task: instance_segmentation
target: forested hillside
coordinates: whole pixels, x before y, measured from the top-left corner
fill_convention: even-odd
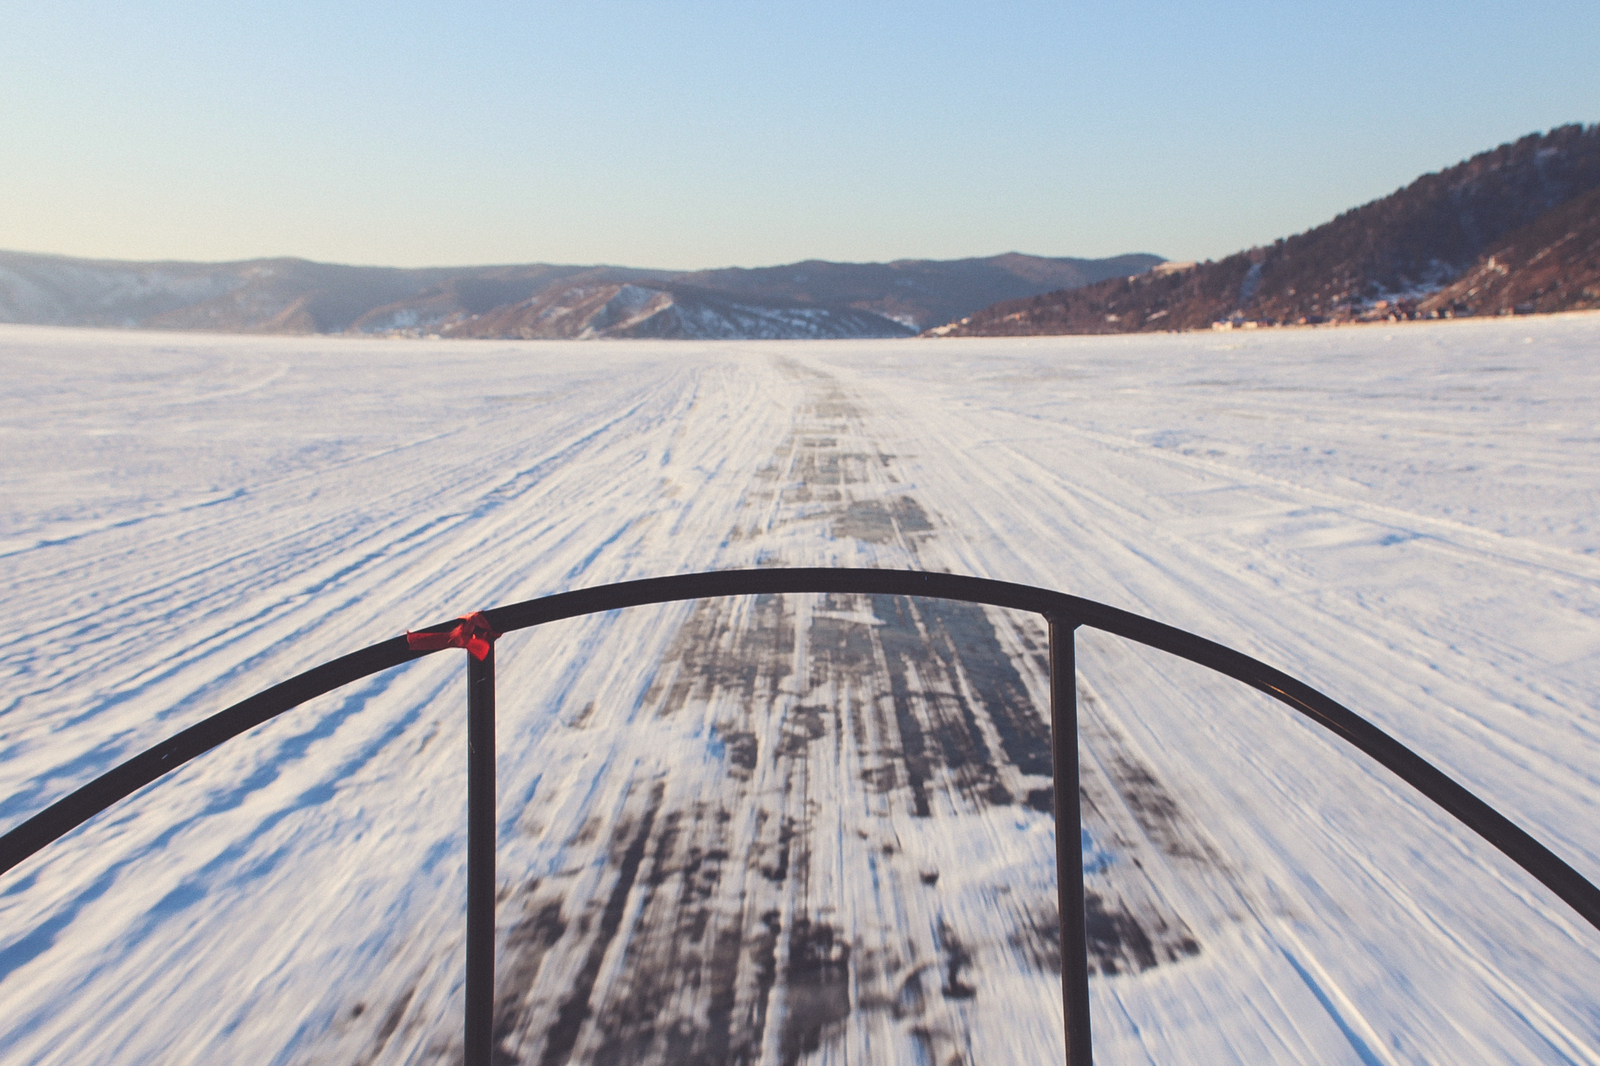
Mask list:
[[[1508,304],[1459,296],[1422,306],[1423,300],[1476,270],[1500,243],[1519,231],[1539,234],[1525,239],[1569,249],[1542,257],[1539,311],[1590,305],[1584,283],[1559,283],[1551,268],[1584,243],[1566,236],[1593,224],[1597,201],[1584,195],[1600,186],[1600,126],[1569,125],[1507,143],[1438,173],[1428,174],[1390,195],[1351,210],[1312,230],[1186,269],[1172,265],[1078,289],[1005,302],[931,332],[940,335],[1012,335],[1066,333],[1108,333],[1203,328],[1215,322],[1275,324],[1498,312]],[[1529,247],[1517,262],[1531,265],[1538,248]],[[1534,225],[1550,215],[1543,229]]]

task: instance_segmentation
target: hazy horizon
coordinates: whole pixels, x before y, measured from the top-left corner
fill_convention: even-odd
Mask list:
[[[614,0],[585,6],[289,4],[245,12],[178,0],[133,10],[95,0],[11,11],[0,49],[0,113],[11,136],[0,170],[0,248],[86,258],[215,262],[291,256],[324,262],[409,267],[531,262],[649,264],[661,269],[974,257],[988,248],[1027,248],[1034,254],[1099,259],[1145,248],[1178,260],[1214,258],[1299,231],[1502,142],[1569,122],[1592,122],[1600,87],[1595,10],[1575,0],[1457,10],[1434,4],[1327,3],[1285,10],[1263,4],[1077,7],[1018,1],[977,11],[950,3],[757,7],[718,0],[664,7]]]

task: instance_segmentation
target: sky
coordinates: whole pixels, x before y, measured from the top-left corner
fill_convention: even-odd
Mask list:
[[[1178,260],[1213,258],[1305,229],[1496,144],[1566,123],[1600,121],[1600,5],[1591,0],[1492,2],[1006,2],[659,0],[230,3],[225,0],[0,0],[0,248],[102,258],[221,260],[290,255],[324,261],[405,266],[526,262],[607,263],[673,269],[768,265],[812,258],[851,261],[980,256],[1007,251],[1091,257],[1148,251]]]

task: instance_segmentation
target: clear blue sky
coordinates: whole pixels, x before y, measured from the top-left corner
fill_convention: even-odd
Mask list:
[[[923,2],[790,3],[729,0],[414,3],[190,0],[0,0],[0,248],[116,258],[232,259],[274,255],[399,265],[548,261],[691,268],[822,259],[954,258],[1008,251],[1089,257],[1144,250],[1179,259],[1211,257],[1301,230],[1487,147],[1554,124],[1600,121],[1600,1],[1485,2]]]

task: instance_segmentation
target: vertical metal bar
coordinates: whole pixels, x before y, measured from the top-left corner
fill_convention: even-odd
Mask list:
[[[481,662],[468,653],[468,823],[467,922],[464,1041],[466,1066],[490,1066],[494,1007],[496,790],[495,783],[495,680],[493,647]]]
[[[1067,1066],[1092,1066],[1092,1051],[1089,1010],[1088,961],[1085,921],[1085,893],[1082,858],[1074,632],[1077,623],[1048,615],[1051,682],[1050,688],[1062,977]]]

